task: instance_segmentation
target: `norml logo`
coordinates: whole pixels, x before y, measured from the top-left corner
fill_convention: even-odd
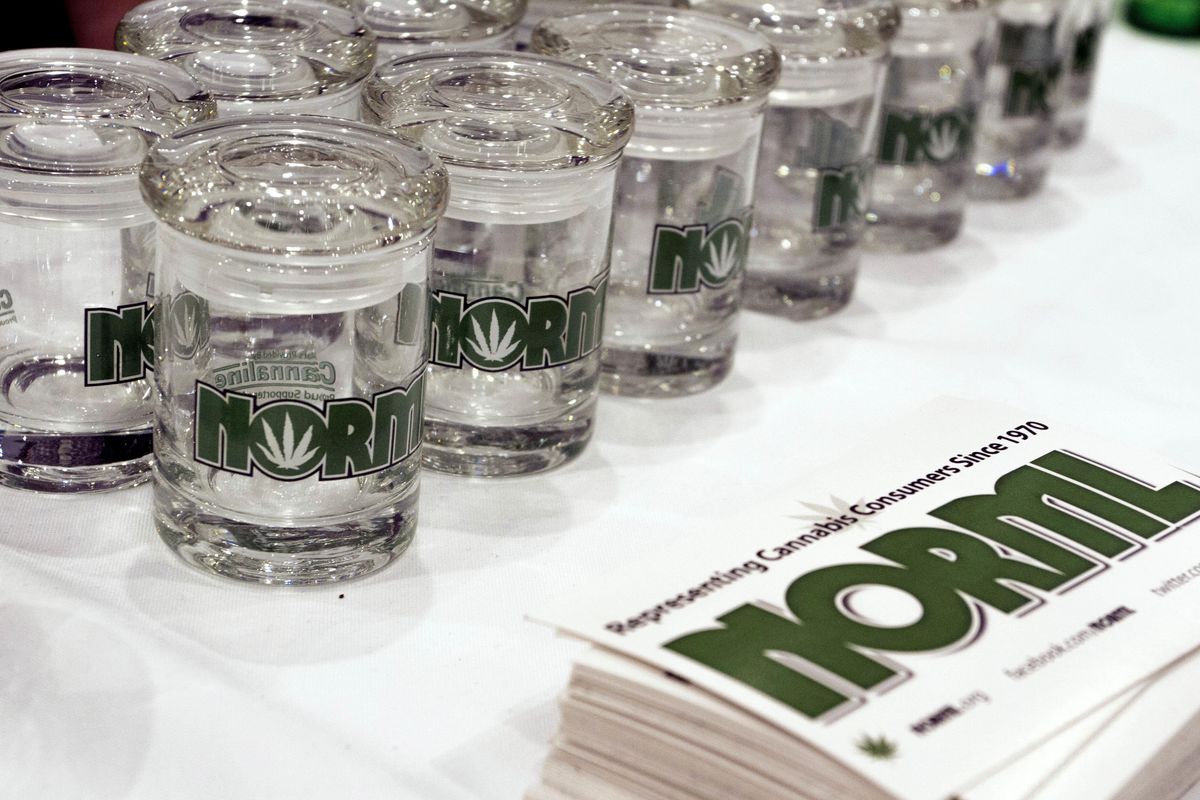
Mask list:
[[[469,302],[463,294],[440,291],[433,293],[431,329],[431,363],[448,367],[470,366],[487,371],[501,371],[516,367],[522,370],[534,370],[568,364],[587,356],[600,347],[607,279],[606,275],[598,284],[570,291],[566,298],[550,295],[529,298],[522,303],[504,297],[488,297]]]
[[[947,525],[896,529],[860,546],[875,558],[868,563],[847,563],[817,569],[795,578],[782,598],[791,616],[777,614],[755,604],[744,604],[717,618],[711,628],[679,637],[663,646],[747,685],[811,718],[833,719],[866,703],[870,692],[882,691],[911,675],[883,654],[944,652],[968,647],[985,634],[988,613],[1015,615],[1030,612],[1076,585],[1108,569],[1120,569],[1122,559],[1177,530],[1200,513],[1200,488],[1179,481],[1157,488],[1105,466],[1063,451],[1053,451],[998,478],[993,493],[957,498],[927,513]],[[920,604],[921,616],[905,626],[883,626],[855,613],[849,598],[860,589],[874,586],[890,587],[906,593]]]
[[[170,312],[167,332],[170,337],[170,344],[173,356],[183,359],[191,359],[206,341],[208,328],[208,305],[202,298],[188,291],[184,291],[170,302]]]
[[[221,470],[247,475],[258,472],[276,480],[293,481],[317,474],[320,480],[346,479],[379,471],[403,462],[417,450],[422,440],[424,377],[422,373],[406,388],[396,388],[374,395],[370,401],[358,398],[327,400],[321,409],[302,401],[280,400],[258,405],[253,395],[222,391],[201,381],[196,382],[194,460]]]
[[[698,292],[702,286],[715,289],[724,286],[743,269],[749,242],[746,225],[740,219],[730,218],[713,225],[699,224],[680,227],[660,224],[655,227],[647,290],[650,294]]]
[[[110,308],[85,308],[85,385],[100,385],[134,381],[144,378],[147,369],[153,369],[154,357],[154,308],[147,301]]]
[[[924,162],[941,164],[965,158],[973,141],[974,113],[971,109],[961,108],[932,114],[896,109],[886,109],[878,154],[879,163],[909,166]]]
[[[0,325],[3,325],[16,322],[16,314],[13,297],[10,291],[6,289],[0,289]]]
[[[1078,31],[1074,39],[1072,50],[1071,71],[1076,74],[1085,75],[1091,72],[1095,66],[1101,32],[1101,27],[1097,22]]]
[[[838,168],[820,168],[812,223],[814,231],[821,231],[845,226],[861,219],[864,213],[865,189],[867,170],[862,164],[853,164]]]
[[[1052,112],[1055,91],[1061,70],[1061,64],[1057,63],[1038,65],[1014,65],[1011,70],[1005,96],[1003,113],[1005,117],[1022,117],[1045,116]]]

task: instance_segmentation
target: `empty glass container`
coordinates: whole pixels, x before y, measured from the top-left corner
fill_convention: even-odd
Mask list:
[[[757,173],[755,219],[743,303],[747,307],[796,319],[817,317],[839,310],[850,301],[856,280],[878,132],[879,110],[889,43],[897,28],[897,10],[891,1],[842,6],[813,0],[781,0],[769,3],[750,0],[690,0],[691,7],[733,19],[766,35],[782,56],[782,75],[769,100]]]
[[[921,250],[953,240],[961,227],[973,165],[974,132],[986,65],[993,45],[990,0],[898,0],[902,24],[892,44],[892,58],[887,75],[868,222],[867,241],[873,248],[891,250]]]
[[[214,115],[214,104],[192,79],[176,67],[136,55],[81,49],[41,49],[0,53],[0,485],[65,492],[115,488],[147,478],[151,455],[151,387],[146,379],[153,364],[155,219],[139,195],[137,170],[150,145],[161,136]]]
[[[986,72],[984,96],[977,121],[975,171],[970,188],[971,196],[980,199],[1010,199],[1024,197],[1038,190],[1044,183],[1052,153],[1056,110],[1059,103],[1068,30],[1064,20],[1068,0],[999,0],[996,8],[997,46]]]
[[[439,155],[451,176],[450,204],[437,233],[432,277],[431,362],[426,405],[425,464],[438,470],[481,476],[527,473],[558,466],[582,452],[592,433],[609,268],[613,191],[617,162],[630,134],[634,108],[618,89],[595,74],[555,60],[514,53],[465,51],[404,57],[380,69],[367,86],[365,115]]]
[[[755,172],[767,96],[779,77],[779,57],[766,38],[737,23],[692,11],[640,6],[614,6],[604,10],[544,19],[533,33],[530,50],[568,59],[613,81],[628,93],[637,108],[636,127],[620,165],[613,225],[612,276],[610,280],[602,361],[602,386],[609,392],[639,396],[670,396],[701,391],[722,380],[731,368],[737,336],[736,319],[754,208]]]
[[[275,584],[321,583],[360,576],[386,565],[407,547],[415,531],[427,342],[427,283],[433,229],[445,203],[446,174],[429,154],[373,126],[309,116],[270,115],[239,118],[195,126],[159,142],[141,168],[142,193],[160,221],[161,259],[157,277],[155,522],[160,536],[180,555],[201,569],[244,580]]]

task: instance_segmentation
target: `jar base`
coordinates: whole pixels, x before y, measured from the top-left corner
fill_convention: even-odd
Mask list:
[[[664,398],[689,395],[706,391],[724,380],[731,370],[736,337],[731,337],[721,343],[717,353],[703,356],[653,352],[606,347],[602,348],[600,386],[602,391],[612,395],[643,398]]]
[[[793,277],[747,274],[743,290],[743,308],[800,321],[825,317],[840,310],[848,304],[853,294],[857,273],[858,257],[854,256],[851,268],[834,273],[827,272],[821,275]]]
[[[576,458],[586,446],[592,435],[594,401],[559,420],[521,427],[512,426],[498,427],[473,426],[426,418],[421,461],[424,467],[440,472],[473,477],[497,477],[526,475],[557,468]]]
[[[1080,143],[1084,137],[1086,125],[1083,120],[1060,123],[1056,126],[1055,133],[1055,139],[1054,143],[1056,147],[1062,149],[1074,147]]]
[[[60,466],[33,464],[0,459],[0,486],[41,492],[64,493],[103,492],[139,485],[149,479],[151,474],[152,456],[148,454],[137,459],[103,464],[80,466]],[[0,441],[8,437],[0,435]]]
[[[414,490],[399,498],[349,520],[342,518],[323,523],[319,520],[285,526],[267,520],[233,519],[214,508],[206,508],[159,478],[155,486],[155,526],[162,540],[188,564],[210,574],[269,585],[303,586],[339,582],[368,575],[391,563],[409,547],[416,529],[418,492]]]
[[[1040,190],[1044,184],[1047,170],[1044,166],[1040,168],[1029,168],[1009,174],[1001,173],[986,175],[977,174],[972,176],[969,186],[969,194],[972,199],[987,201],[1015,200],[1030,196]]]
[[[86,386],[84,359],[67,354],[54,355],[25,350],[11,350],[0,357],[0,485],[37,491],[66,493],[108,491],[148,480],[153,450],[149,408],[145,399],[148,389],[143,381]]]
[[[873,210],[867,214],[868,226],[864,239],[864,247],[875,252],[918,252],[930,250],[947,244],[958,236],[963,222],[962,211],[936,215],[905,215]]]

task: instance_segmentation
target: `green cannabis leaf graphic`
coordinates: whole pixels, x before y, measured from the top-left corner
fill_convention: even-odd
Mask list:
[[[926,151],[931,160],[939,162],[947,160],[957,149],[959,135],[953,124],[949,121],[945,121],[929,130]]]
[[[708,247],[709,258],[706,265],[714,278],[723,278],[732,274],[737,265],[737,249],[734,235],[726,235],[721,241],[719,250],[716,242],[711,242]]]
[[[281,445],[270,425],[263,419],[263,432],[267,442],[266,448],[260,442],[257,446],[264,456],[279,470],[298,470],[317,453],[317,449],[307,450],[313,435],[312,425],[308,428],[298,443],[295,442],[293,425],[289,415],[285,413],[282,440]]]
[[[185,349],[194,349],[198,335],[198,325],[194,307],[190,306],[185,307],[182,316],[177,314],[173,318],[174,331],[177,342]]]
[[[898,750],[897,744],[882,735],[874,737],[865,734],[855,743],[858,749],[870,757],[881,760],[890,760],[896,757]]]
[[[498,318],[494,310],[490,322],[489,335],[485,336],[479,324],[475,319],[471,320],[475,337],[469,340],[484,361],[491,362],[503,362],[521,343],[512,341],[516,330],[516,323],[511,323],[501,339]]]

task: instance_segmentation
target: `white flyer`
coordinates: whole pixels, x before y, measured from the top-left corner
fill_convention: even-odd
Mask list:
[[[901,800],[948,800],[1095,708],[1200,646],[1200,479],[1155,457],[1074,429],[1067,424],[997,406],[944,398],[889,426],[887,432],[803,481],[785,475],[767,500],[749,504],[635,570],[598,579],[595,586],[531,614],[533,618],[679,676],[822,749]]]

